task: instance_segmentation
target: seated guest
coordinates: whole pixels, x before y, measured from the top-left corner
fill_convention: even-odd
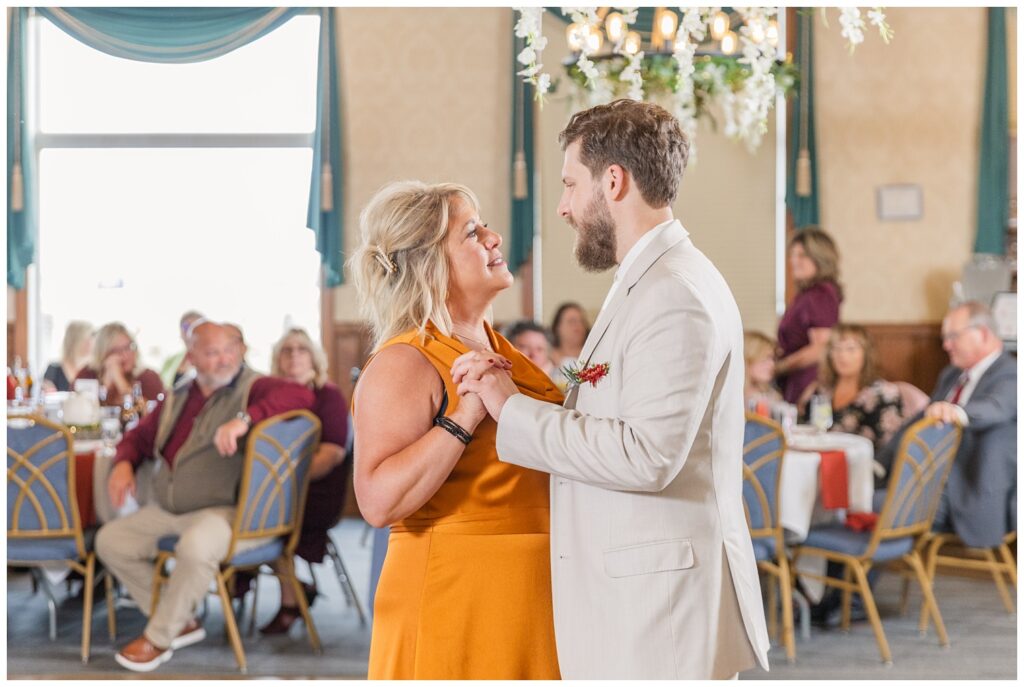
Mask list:
[[[72,321],[67,325],[63,339],[61,360],[48,366],[44,374],[43,391],[72,391],[72,383],[87,363],[92,353],[94,340],[94,331],[91,324],[81,321]]]
[[[522,353],[546,374],[553,379],[558,373],[558,369],[554,364],[551,358],[551,344],[546,330],[540,325],[530,320],[521,320],[508,327],[504,334],[514,347]]]
[[[776,344],[772,339],[760,332],[754,331],[744,331],[745,382],[744,393],[745,404],[748,409],[762,401],[767,402],[769,406],[782,401],[782,396],[773,383],[775,375],[775,355]]]
[[[100,399],[102,404],[116,406],[121,405],[125,395],[132,394],[133,386],[136,382],[141,384],[142,396],[147,400],[157,400],[164,391],[164,386],[156,372],[140,366],[137,353],[137,344],[125,326],[117,321],[104,325],[97,333],[94,346],[92,363],[81,370],[76,379],[98,379],[100,383]]]
[[[890,442],[905,420],[901,391],[896,384],[881,379],[877,373],[874,347],[866,330],[862,326],[851,324],[839,324],[833,328],[826,345],[823,364],[819,366],[818,380],[803,391],[799,404],[802,413],[806,418],[808,402],[814,393],[822,395],[832,404],[833,422],[830,430],[860,435],[872,440],[876,452]]]
[[[347,404],[338,387],[327,380],[327,359],[321,348],[314,343],[303,328],[292,328],[274,346],[271,362],[271,375],[303,385],[310,389],[314,397],[312,411],[321,421],[321,440],[310,467],[310,482],[296,554],[311,564],[321,562],[326,552],[328,529],[336,523],[344,503],[350,466],[344,464],[348,434],[348,411]],[[300,615],[293,586],[281,584],[280,608],[272,620],[259,631],[264,634],[285,634]],[[311,603],[316,594],[315,587],[304,585],[306,594]]]
[[[988,548],[998,545],[1009,531],[1016,529],[1016,522],[1010,520],[1011,504],[1015,504],[1017,453],[1017,371],[1015,359],[1004,352],[991,312],[984,304],[970,301],[951,309],[942,322],[942,341],[952,363],[940,373],[929,407],[909,421],[907,425],[923,416],[961,425],[963,434],[934,522],[936,531],[953,531],[970,547]],[[892,465],[902,432],[875,458],[888,469]]]
[[[165,387],[172,388],[184,377],[191,375],[194,371],[188,360],[185,348],[166,359],[161,369],[160,376]],[[189,330],[194,324],[204,318],[198,311],[190,310],[183,314],[179,321],[179,334],[183,342],[186,343]]]
[[[107,486],[112,504],[120,509],[127,494],[135,492],[134,472],[144,459],[158,461],[153,482],[154,501],[132,514],[107,523],[97,533],[96,550],[104,565],[123,583],[143,614],[150,612],[157,540],[168,535],[180,536],[175,552],[175,565],[165,590],[142,635],[127,644],[114,657],[121,666],[139,672],[149,672],[170,658],[173,651],[205,639],[205,631],[194,615],[197,604],[204,598],[220,562],[228,552],[244,457],[244,437],[252,425],[281,412],[310,408],[314,397],[307,388],[281,379],[262,377],[241,365],[240,349],[221,325],[205,321],[191,329],[187,354],[196,371],[195,378],[172,389],[154,412],[146,416],[119,445]],[[238,551],[268,543],[263,538],[238,542]]]
[[[559,368],[576,363],[590,331],[590,325],[584,310],[578,303],[568,302],[560,305],[557,309],[551,325],[553,348],[551,357],[554,364]]]

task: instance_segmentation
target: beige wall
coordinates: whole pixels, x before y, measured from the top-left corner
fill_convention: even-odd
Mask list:
[[[842,256],[842,269],[847,295],[842,312],[844,320],[880,322],[923,322],[940,320],[948,304],[953,280],[957,279],[973,245],[976,201],[979,125],[984,84],[986,23],[984,8],[889,8],[886,12],[896,37],[887,47],[873,34],[850,57],[836,25],[816,31],[816,101],[822,225],[836,237]],[[919,183],[923,192],[923,218],[912,222],[882,222],[876,218],[875,191],[880,184]]]
[[[699,161],[687,169],[674,210],[696,244],[720,269],[733,291],[747,327],[773,332],[776,323],[774,311],[775,191],[775,116],[761,147],[754,155],[702,123],[697,138]],[[567,99],[554,96],[547,101],[541,113],[537,134],[542,183],[541,214],[543,269],[543,320],[549,324],[558,305],[565,300],[578,300],[595,318],[611,282],[614,270],[600,275],[588,274],[576,266],[572,253],[574,231],[556,214],[561,188],[562,153],[556,139],[571,114]],[[546,16],[544,30],[550,41],[544,61],[554,67],[567,52],[564,36],[564,24]]]
[[[377,189],[389,181],[414,178],[429,182],[451,181],[466,184],[480,196],[483,219],[508,236],[510,180],[511,75],[508,68],[511,57],[513,16],[511,9],[343,8],[339,12],[339,46],[342,72],[346,170],[345,253],[349,256],[358,242],[358,213]],[[359,319],[355,290],[350,284],[335,290],[335,318],[341,322]],[[518,284],[502,294],[495,306],[495,319],[506,320],[519,316],[521,294]]]

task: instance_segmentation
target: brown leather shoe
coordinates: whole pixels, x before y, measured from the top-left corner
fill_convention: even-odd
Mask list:
[[[187,647],[202,641],[207,637],[206,632],[198,618],[192,618],[177,636],[172,640],[170,648],[175,650]]]
[[[115,656],[115,660],[123,667],[136,672],[150,672],[171,658],[173,654],[173,648],[162,649],[152,644],[145,636],[141,635],[120,650]]]

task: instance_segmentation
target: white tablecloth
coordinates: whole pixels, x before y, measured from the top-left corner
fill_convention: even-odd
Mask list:
[[[787,438],[787,450],[784,456],[780,488],[780,520],[786,532],[786,541],[790,544],[800,543],[806,538],[811,525],[844,521],[846,513],[841,510],[826,510],[821,506],[819,476],[822,451],[841,450],[845,452],[848,472],[848,499],[850,512],[871,512],[874,489],[874,447],[870,440],[861,436],[837,432],[822,433],[799,425]],[[798,571],[824,574],[826,565],[823,558],[803,556],[797,566]],[[802,577],[802,584],[813,602],[819,601],[825,588],[821,582]]]

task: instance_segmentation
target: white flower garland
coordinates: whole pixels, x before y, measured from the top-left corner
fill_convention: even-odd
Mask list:
[[[542,71],[544,65],[539,62],[541,53],[547,45],[547,38],[542,35],[542,7],[515,8],[519,15],[519,19],[515,26],[515,37],[526,38],[526,46],[517,57],[517,61],[526,68],[516,73],[534,86],[538,99],[550,90],[551,79],[550,75]]]

